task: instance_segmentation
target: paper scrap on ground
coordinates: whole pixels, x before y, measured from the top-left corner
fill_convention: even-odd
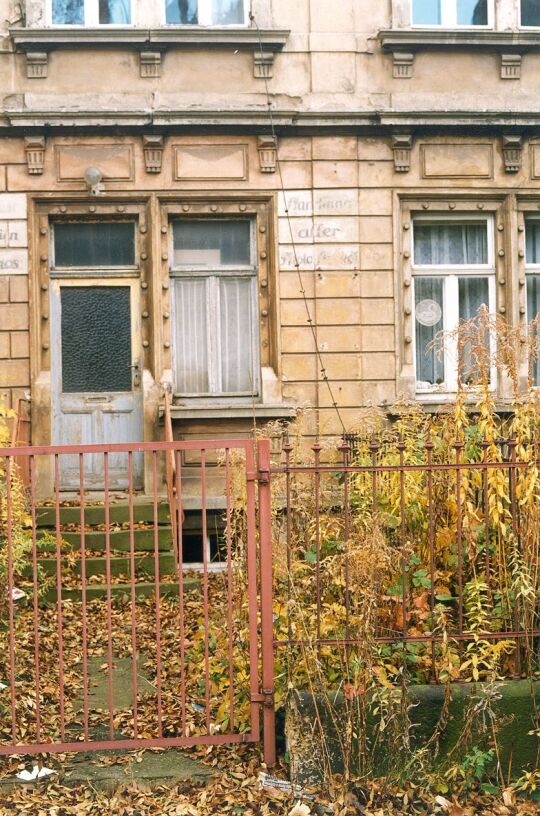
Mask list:
[[[297,797],[302,799],[311,800],[315,799],[315,796],[306,794],[302,789],[288,781],[270,775],[262,771],[259,775],[259,781],[261,789],[265,788],[269,788],[292,794]]]
[[[3,691],[7,689],[8,687],[7,685],[0,681],[0,691]]]
[[[36,764],[31,771],[24,770],[16,775],[19,780],[27,782],[34,781],[37,779],[42,779],[57,773],[57,771],[44,767],[40,768]]]
[[[22,590],[18,588],[13,588],[12,593],[12,598],[14,601],[19,600],[26,597],[26,593]]]

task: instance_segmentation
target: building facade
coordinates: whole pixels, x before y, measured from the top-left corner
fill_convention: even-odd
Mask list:
[[[540,312],[540,2],[536,0],[109,0],[0,0],[2,26],[0,145],[0,397],[10,405],[27,392],[31,395],[33,444],[154,440],[162,434],[161,408],[165,389],[173,393],[175,432],[179,438],[247,434],[254,424],[291,416],[302,403],[316,406],[321,435],[340,434],[368,403],[388,408],[402,395],[435,406],[452,399],[456,387],[455,356],[450,347],[443,359],[428,350],[435,334],[474,314],[481,304],[521,326]],[[512,397],[503,378],[494,371],[494,388],[501,404]],[[78,478],[67,465],[62,477],[66,488]],[[88,477],[99,488],[100,469]]]

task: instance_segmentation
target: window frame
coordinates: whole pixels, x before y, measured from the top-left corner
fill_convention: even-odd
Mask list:
[[[451,30],[455,29],[464,30],[493,30],[495,17],[494,12],[494,0],[487,0],[488,10],[488,23],[483,25],[461,24],[457,23],[457,0],[440,0],[441,4],[441,23],[414,23],[414,0],[410,0],[411,27],[414,29],[441,30]]]
[[[217,24],[212,21],[212,0],[197,0],[198,6],[198,22],[196,25],[177,23],[171,23],[167,22],[167,0],[162,0],[162,16],[163,24],[168,27],[185,29],[186,28],[194,29],[205,28],[232,29],[248,28],[250,23],[249,17],[250,7],[250,0],[243,0],[244,14],[244,23],[222,24]]]
[[[171,338],[172,352],[173,389],[175,398],[194,400],[207,403],[223,400],[238,402],[255,399],[259,401],[261,397],[261,356],[260,352],[261,336],[259,317],[258,280],[259,274],[257,259],[256,219],[251,216],[232,216],[227,214],[217,217],[202,213],[194,216],[172,215],[169,220],[169,255],[171,259],[169,270],[171,297],[170,303],[172,324],[176,325],[175,306],[175,296],[172,291],[174,280],[202,280],[206,281],[205,298],[207,319],[206,330],[209,392],[184,392],[179,389],[177,380],[178,354],[173,338]],[[220,302],[219,281],[225,278],[251,280],[250,295],[250,311],[253,325],[257,327],[256,336],[251,337],[252,353],[252,370],[253,388],[248,391],[238,391],[230,392],[219,390],[222,378],[220,330],[221,326],[219,306]],[[199,268],[188,265],[174,264],[174,223],[181,221],[250,221],[250,256],[252,261],[250,265],[229,265]]]
[[[411,288],[412,303],[411,307],[412,325],[411,339],[413,362],[415,395],[424,399],[439,398],[443,395],[455,395],[458,386],[457,350],[455,341],[451,340],[445,343],[443,355],[444,365],[444,383],[419,387],[417,364],[416,287],[416,278],[441,278],[443,282],[443,332],[451,332],[459,326],[459,278],[488,278],[489,314],[495,313],[497,306],[497,287],[495,251],[495,236],[494,217],[491,213],[480,214],[469,211],[452,214],[444,213],[411,213]],[[415,264],[414,253],[414,233],[416,224],[427,223],[461,223],[469,221],[486,223],[487,245],[487,264]],[[497,370],[494,364],[491,368],[491,388],[495,390],[497,381]],[[489,340],[493,344],[497,341],[493,335]]]
[[[534,25],[527,25],[522,22],[522,0],[519,0],[518,11],[518,21],[519,19],[518,27],[527,31],[535,31],[540,29],[540,18],[538,24]]]
[[[84,29],[89,28],[110,29],[131,28],[137,26],[138,14],[138,0],[129,0],[130,4],[131,19],[131,23],[99,23],[99,0],[83,0],[84,4],[84,20],[83,24],[53,23],[53,0],[46,0],[46,15],[47,25],[57,27],[68,29]]]
[[[540,224],[540,215],[529,212],[524,215],[524,270],[525,274],[524,279],[525,283],[524,288],[524,302],[525,321],[528,335],[529,334],[531,321],[537,316],[530,315],[529,310],[528,283],[528,277],[532,276],[540,278],[540,262],[536,263],[529,263],[527,256],[527,223],[534,221]],[[532,383],[533,387],[540,389],[540,381]],[[529,368],[529,359],[526,364]]]

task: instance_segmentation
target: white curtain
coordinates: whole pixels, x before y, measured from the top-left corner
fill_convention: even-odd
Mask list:
[[[209,378],[209,365],[207,335],[208,318],[207,309],[207,281],[203,279],[184,279],[175,279],[173,283],[174,301],[174,342],[176,365],[176,390],[181,393],[208,393],[210,389]]]
[[[227,393],[244,392],[254,393],[258,384],[254,382],[254,369],[253,340],[254,336],[253,315],[251,301],[252,279],[243,279],[221,278],[220,283],[220,350],[222,381],[222,391]]]
[[[442,331],[444,326],[444,307],[443,294],[444,282],[442,278],[428,277],[417,277],[415,281],[416,331],[416,378],[418,383],[431,385],[442,384],[445,378],[444,359],[432,345],[438,333]],[[423,317],[426,307],[430,310],[430,319],[424,321]],[[439,321],[433,323],[437,316],[437,305],[440,311]],[[434,325],[425,325],[426,322]]]
[[[430,224],[417,222],[414,227],[414,257],[416,265],[471,265],[484,264],[488,263],[487,238],[487,224]]]
[[[131,0],[100,0],[99,5],[99,20],[101,24],[131,24]]]
[[[227,25],[242,24],[245,22],[244,15],[244,0],[213,0],[213,7],[212,22],[216,25]]]
[[[488,278],[462,277],[459,281],[459,316],[462,321],[470,320],[476,316],[480,307],[484,305],[489,308],[489,283]],[[462,377],[465,382],[475,380],[479,373],[477,369],[474,350],[467,342],[461,350],[461,359]],[[489,349],[490,346],[489,332],[486,331],[484,342]]]
[[[52,7],[52,22],[56,25],[84,25],[84,0],[53,0]]]
[[[528,311],[528,319],[530,323],[540,315],[540,276],[536,275],[529,275],[527,281]],[[533,378],[535,385],[540,385],[540,359],[533,359],[531,363]],[[537,330],[537,357],[540,353],[540,327]]]

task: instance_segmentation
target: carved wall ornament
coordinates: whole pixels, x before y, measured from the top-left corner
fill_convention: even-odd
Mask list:
[[[160,173],[162,169],[162,165],[164,146],[164,140],[162,136],[151,136],[143,136],[143,143],[145,166],[147,173],[155,174]]]
[[[25,150],[28,173],[31,175],[42,175],[44,170],[45,146],[45,137],[27,137],[25,140]]]
[[[501,79],[520,79],[521,75],[522,54],[501,54]]]
[[[522,165],[523,142],[521,135],[503,135],[502,139],[503,143],[503,151],[505,170],[508,173],[516,173],[521,169]]]
[[[415,57],[414,53],[408,52],[400,52],[396,51],[393,55],[393,74],[394,78],[403,79],[407,79],[412,78],[413,74],[414,59]]]
[[[277,168],[277,139],[273,136],[260,136],[258,139],[258,148],[260,169],[261,173],[275,173]]]
[[[144,78],[157,78],[161,76],[161,51],[140,51],[140,75]]]
[[[411,134],[394,134],[392,142],[395,171],[402,173],[409,172],[410,168],[411,154],[413,143],[413,138]]]
[[[257,50],[254,54],[254,78],[267,79],[272,78],[273,74],[273,69],[275,57],[275,53],[270,51],[262,52]]]
[[[47,78],[48,72],[48,52],[42,52],[28,51],[26,55],[26,60],[27,78]]]

